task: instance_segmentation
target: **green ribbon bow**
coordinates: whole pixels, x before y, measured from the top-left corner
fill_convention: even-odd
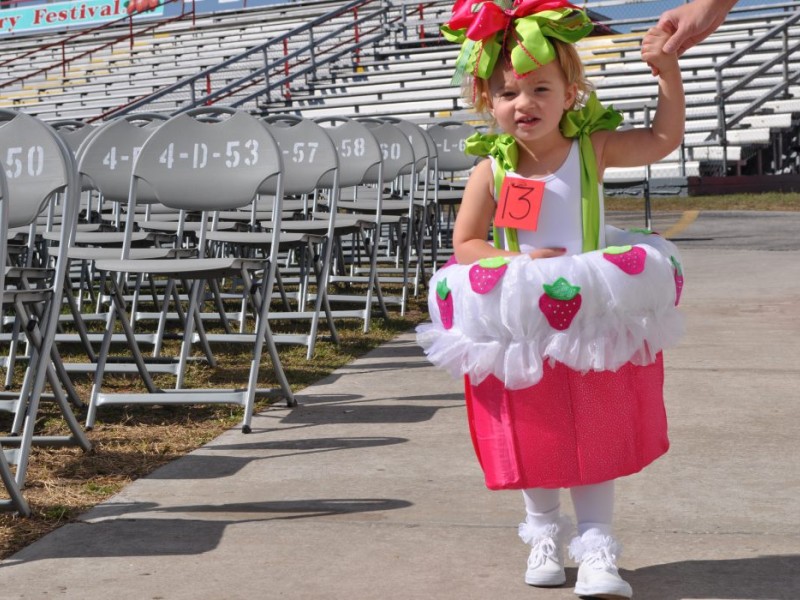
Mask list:
[[[469,7],[461,6],[460,13],[440,28],[445,39],[462,45],[457,61],[452,85],[460,84],[464,73],[470,73],[479,78],[488,79],[493,71],[505,45],[510,55],[511,66],[517,75],[522,76],[556,59],[556,51],[548,37],[574,44],[592,31],[593,25],[585,12],[563,2],[546,2],[531,0],[507,9],[490,6],[492,14],[489,18],[481,19],[481,11],[494,3],[474,0]],[[529,15],[525,12],[564,3],[568,7],[548,8]],[[474,22],[467,23],[470,14],[475,15]],[[505,26],[498,29],[504,20]]]
[[[616,129],[622,121],[622,115],[611,107],[603,107],[593,91],[589,97],[585,106],[578,110],[566,111],[560,123],[561,133],[568,138],[577,138],[579,143],[582,217],[582,251],[587,252],[599,249],[600,231],[600,208],[598,172],[596,159],[590,137],[595,131]],[[470,155],[479,156],[492,156],[495,160],[495,197],[499,199],[503,181],[508,171],[515,171],[519,160],[519,152],[515,138],[508,134],[487,134],[475,133],[466,140],[465,152]],[[505,232],[509,248],[516,253],[520,251],[516,229],[509,229]],[[495,247],[499,247],[499,229],[493,225]]]

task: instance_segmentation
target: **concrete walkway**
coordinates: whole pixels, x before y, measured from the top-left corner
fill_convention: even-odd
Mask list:
[[[130,485],[119,495],[0,564],[0,598],[11,599],[152,600],[322,599],[327,600],[496,600],[573,598],[574,568],[569,566],[567,587],[545,590],[528,587],[522,581],[528,551],[515,533],[524,513],[519,493],[486,491],[468,436],[460,383],[430,366],[408,333],[299,394],[299,409],[273,408],[256,417],[251,436],[232,430],[207,446]],[[687,281],[683,299],[689,329],[683,344],[666,355],[666,390],[672,449],[647,470],[619,481],[616,532],[624,545],[622,573],[642,600],[795,600],[800,597],[800,461],[797,430],[800,419],[800,252],[683,249]]]

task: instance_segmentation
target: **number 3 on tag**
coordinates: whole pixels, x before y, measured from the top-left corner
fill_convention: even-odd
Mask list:
[[[494,221],[497,227],[508,227],[532,231],[537,229],[540,210],[545,188],[544,182],[540,181],[509,177],[505,177],[502,186]]]

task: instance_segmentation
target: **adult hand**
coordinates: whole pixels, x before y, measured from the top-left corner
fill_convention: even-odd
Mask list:
[[[675,53],[680,56],[689,49],[703,40],[716,30],[725,19],[731,8],[736,4],[736,0],[693,0],[692,2],[664,12],[656,26],[672,35],[664,46],[663,51],[669,54]]]

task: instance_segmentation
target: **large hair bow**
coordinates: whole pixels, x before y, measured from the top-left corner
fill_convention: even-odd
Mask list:
[[[513,5],[507,0],[456,0],[450,21],[441,27],[442,34],[449,41],[463,44],[457,61],[453,84],[458,86],[464,73],[470,73],[479,78],[488,79],[492,73],[505,45],[509,52],[511,65],[517,75],[522,76],[552,61],[556,56],[554,47],[547,38],[555,38],[567,43],[574,43],[592,32],[593,25],[585,12],[564,0],[515,0]]]

